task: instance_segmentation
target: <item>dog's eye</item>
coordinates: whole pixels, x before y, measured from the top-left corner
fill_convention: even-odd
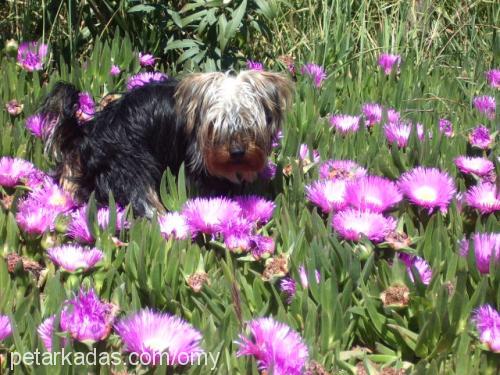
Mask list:
[[[271,114],[270,113],[266,113],[266,123],[269,124],[273,121],[273,118]]]

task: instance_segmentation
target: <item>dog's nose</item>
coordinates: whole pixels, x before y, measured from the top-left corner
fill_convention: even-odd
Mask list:
[[[245,154],[245,150],[243,147],[239,146],[232,146],[230,149],[230,155],[233,160],[239,160],[243,158]]]

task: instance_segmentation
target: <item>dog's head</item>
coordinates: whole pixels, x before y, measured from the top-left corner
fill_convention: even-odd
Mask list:
[[[194,142],[193,149],[190,153],[190,168],[205,170],[209,175],[225,178],[235,183],[253,181],[266,164],[266,160],[271,151],[272,138],[280,128],[292,96],[292,84],[286,77],[278,73],[255,71],[243,71],[238,74],[229,73],[202,73],[189,75],[180,82],[175,95],[177,115],[185,119],[185,131]]]

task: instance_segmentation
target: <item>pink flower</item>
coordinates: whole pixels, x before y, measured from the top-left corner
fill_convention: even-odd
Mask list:
[[[172,237],[178,240],[182,240],[187,239],[190,237],[189,227],[187,223],[186,219],[181,213],[175,212],[171,212],[166,214],[165,214],[158,217],[158,221],[160,226],[160,230],[163,236],[168,239],[168,238]]]
[[[161,72],[142,72],[144,73],[139,73],[130,77],[127,82],[127,89],[130,90],[143,86],[150,83],[157,82],[162,82],[167,80],[168,76]]]
[[[213,234],[220,232],[224,223],[236,219],[240,214],[241,210],[239,205],[235,202],[226,198],[221,197],[219,198],[198,198],[189,200],[184,206],[182,212],[190,228],[192,234],[200,233]]]
[[[222,224],[221,232],[224,238],[224,242],[227,248],[232,251],[237,252],[246,251],[250,249],[252,236],[253,224],[244,217],[239,217],[237,218]]]
[[[2,157],[0,160],[0,185],[7,187],[14,187],[23,180],[29,177],[36,169],[33,164],[25,160],[17,158],[6,157]]]
[[[346,181],[341,179],[331,180],[327,179],[325,180],[316,181],[311,185],[306,186],[307,199],[320,208],[325,213],[341,210],[347,206],[345,194],[346,188]]]
[[[153,66],[155,65],[155,59],[153,55],[151,54],[145,53],[144,55],[141,51],[139,54],[139,62],[142,67]]]
[[[10,318],[8,316],[4,315],[0,315],[0,341],[4,340],[12,334],[12,326],[10,322]]]
[[[494,164],[489,160],[485,158],[479,157],[474,157],[460,156],[454,159],[455,164],[460,171],[465,174],[472,173],[478,176],[486,176],[494,170]]]
[[[24,69],[31,72],[34,71],[42,70],[47,56],[48,50],[48,46],[45,44],[32,41],[30,42],[24,42],[19,45],[17,57],[18,64]]]
[[[365,176],[347,183],[345,194],[347,204],[352,206],[354,208],[362,210],[369,210],[373,212],[383,212],[397,204],[403,199],[402,195],[395,183],[385,178],[376,176]]]
[[[87,206],[83,206],[71,214],[71,220],[68,226],[68,230],[67,232],[68,236],[82,243],[93,243],[95,240],[90,230],[87,220]],[[97,210],[97,223],[100,229],[104,229],[109,225],[110,213],[109,208],[104,207]],[[125,217],[125,211],[117,206],[116,215],[116,231],[120,230],[128,225]]]
[[[27,118],[26,121],[25,125],[28,130],[36,137],[38,138],[42,138],[44,134],[46,123],[45,117],[41,114],[36,114]]]
[[[240,334],[239,340],[235,343],[240,346],[236,356],[252,356],[256,359],[259,370],[264,371],[274,375],[299,375],[304,373],[304,368],[308,358],[308,350],[299,334],[286,325],[276,321],[272,318],[259,318],[248,323],[250,334],[250,338]]]
[[[473,233],[472,238],[474,255],[478,271],[483,274],[489,274],[491,261],[492,259],[495,266],[500,264],[500,233]],[[469,241],[464,240],[460,253],[461,256],[467,256],[469,252]]]
[[[109,75],[110,74],[112,76],[118,76],[121,72],[121,70],[119,66],[113,64],[110,69]]]
[[[267,255],[272,255],[275,250],[275,240],[271,237],[260,235],[255,235],[251,237],[251,241],[250,245],[252,254],[255,259],[260,259]]]
[[[80,122],[86,122],[90,120],[94,117],[95,111],[95,104],[91,95],[87,92],[80,92],[79,95],[79,107],[76,113],[76,116]]]
[[[412,271],[412,267],[415,267],[418,273],[423,284],[428,285],[432,278],[432,270],[430,267],[429,263],[424,260],[424,259],[417,256],[412,256],[404,253],[400,253],[399,256],[400,260],[406,265],[408,274],[411,280],[414,281],[414,277]]]
[[[12,116],[17,116],[23,111],[24,105],[16,100],[17,99],[14,99],[7,102],[5,106],[8,113]]]
[[[332,222],[332,226],[339,235],[345,239],[359,242],[364,234],[370,241],[379,242],[383,241],[387,234],[395,229],[396,225],[396,221],[391,217],[385,217],[381,214],[368,211],[362,211],[354,209],[347,209],[334,215]]]
[[[308,144],[301,144],[299,150],[299,156],[300,160],[307,162],[310,162],[309,155],[309,149],[307,145]],[[315,163],[320,161],[320,156],[318,151],[317,150],[313,150],[313,160]]]
[[[16,220],[20,228],[27,233],[37,235],[43,234],[45,232],[52,229],[55,220],[58,214],[58,212],[50,208],[45,207],[28,203],[30,201],[24,201],[19,204],[16,216]]]
[[[492,305],[485,304],[475,310],[472,319],[480,336],[479,337],[481,342],[488,346],[490,350],[496,353],[500,353],[500,313],[491,306]]]
[[[474,208],[478,210],[483,214],[493,213],[500,210],[500,194],[497,188],[494,184],[484,183],[473,187],[468,190],[465,196],[465,198],[467,205]]]
[[[390,108],[388,109],[387,110],[387,121],[390,123],[399,123],[401,115],[400,112],[399,112],[394,109]]]
[[[471,146],[479,148],[484,150],[489,149],[494,141],[490,134],[489,129],[482,125],[480,125],[473,129],[473,130],[469,135],[468,139]]]
[[[322,83],[326,78],[326,73],[323,67],[319,65],[311,63],[304,65],[301,69],[301,73],[308,76],[313,80],[316,87],[321,87]]]
[[[321,164],[319,172],[320,178],[325,179],[339,179],[348,180],[358,178],[363,176],[367,173],[366,169],[362,167],[354,161],[348,160],[328,160]]]
[[[104,255],[102,251],[96,248],[88,248],[77,245],[61,245],[63,246],[54,247],[47,250],[47,254],[51,261],[63,269],[69,272],[74,272],[80,269],[87,271],[104,258]]]
[[[494,88],[499,88],[500,86],[500,69],[493,69],[486,72],[486,76],[490,86]]]
[[[486,117],[492,120],[495,118],[496,105],[496,101],[494,97],[490,96],[481,96],[473,98],[473,103],[476,109],[481,113],[485,114]]]
[[[330,117],[330,123],[336,130],[342,134],[355,133],[359,128],[359,124],[360,118],[359,116],[341,115],[335,115]]]
[[[381,121],[382,117],[382,106],[376,103],[367,103],[363,105],[362,109],[364,116],[366,125],[369,127],[373,126]]]
[[[423,207],[428,208],[430,214],[435,208],[439,208],[442,212],[446,212],[447,208],[455,194],[456,190],[453,180],[446,172],[442,172],[435,168],[431,168],[417,167],[405,173],[400,177],[398,185],[403,194],[414,204]]]
[[[439,120],[439,131],[447,137],[451,137],[454,135],[452,122],[446,119],[443,118]]]
[[[379,65],[383,70],[386,75],[390,75],[393,69],[394,65],[399,66],[401,59],[400,55],[399,55],[383,53],[379,56],[378,63]]]
[[[241,216],[249,221],[263,224],[267,223],[272,217],[275,206],[274,202],[270,201],[258,196],[254,195],[244,196],[235,197],[236,202],[239,206],[241,210]]]
[[[400,147],[407,147],[408,143],[412,130],[417,132],[417,136],[421,141],[424,136],[423,132],[423,128],[421,124],[417,124],[415,131],[412,124],[396,123],[390,122],[384,125],[384,131],[386,138],[389,143],[396,143]]]
[[[251,70],[262,71],[264,70],[263,65],[262,63],[257,61],[247,60],[246,63],[247,69]]]

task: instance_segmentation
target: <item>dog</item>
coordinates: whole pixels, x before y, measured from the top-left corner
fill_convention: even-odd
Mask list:
[[[152,217],[155,211],[165,211],[158,195],[162,175],[168,167],[175,175],[184,163],[188,180],[206,194],[223,194],[244,183],[254,181],[265,166],[272,149],[272,138],[282,126],[292,95],[292,82],[280,73],[247,70],[239,73],[231,72],[192,73],[179,80],[167,77],[163,82],[152,82],[126,92],[118,99],[109,103],[85,123],[79,122],[79,91],[71,84],[61,82],[57,83],[42,104],[38,112],[44,116],[46,125],[43,134],[46,154],[56,163],[55,176],[61,186],[80,202],[86,202],[93,191],[98,204],[107,204],[110,191],[117,203],[123,206],[130,204],[136,215]]]

